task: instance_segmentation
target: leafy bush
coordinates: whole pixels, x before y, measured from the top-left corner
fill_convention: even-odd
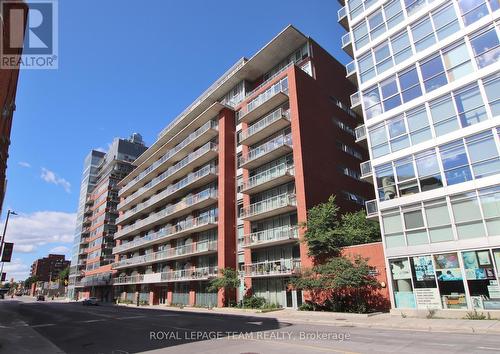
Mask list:
[[[266,301],[265,298],[261,297],[258,297],[254,295],[250,296],[243,299],[243,307],[245,308],[249,308],[256,309],[261,308],[265,305]]]
[[[483,313],[478,313],[476,309],[472,312],[467,312],[466,317],[463,319],[474,320],[486,320],[487,318]],[[490,319],[491,318],[489,312],[488,314],[488,319]]]
[[[315,311],[314,305],[308,302],[306,302],[299,306],[298,310],[301,311]]]
[[[145,300],[140,300],[139,305],[144,306],[145,306],[149,305],[149,301]]]

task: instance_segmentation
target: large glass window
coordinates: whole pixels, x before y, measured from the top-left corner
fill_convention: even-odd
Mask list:
[[[374,66],[373,58],[371,52],[368,52],[365,56],[361,57],[358,61],[358,65],[360,72],[361,81],[364,82],[374,77],[375,77],[376,74]]]
[[[401,196],[414,194],[419,192],[419,188],[417,182],[412,158],[404,158],[406,159],[399,160],[395,162],[395,167],[398,184],[399,195]]]
[[[419,82],[417,71],[415,67],[414,67],[398,75],[400,87],[402,92],[402,98],[405,103],[414,99],[418,97],[422,94],[420,87]]]
[[[435,189],[443,186],[441,173],[439,167],[438,161],[434,149],[425,151],[415,156],[416,165],[419,177],[419,182],[421,190],[424,191]]]
[[[485,89],[489,104],[493,117],[500,115],[500,75],[495,75],[497,76],[492,76],[484,80],[484,89]]]
[[[396,308],[416,308],[416,303],[411,280],[411,272],[409,263],[408,258],[403,258],[401,259],[395,259],[389,261],[389,265],[391,270],[391,274],[393,289],[394,299]]]
[[[370,119],[382,113],[382,109],[379,91],[378,86],[374,86],[363,93],[363,100],[365,107],[365,111],[366,119]]]
[[[390,39],[393,53],[394,59],[395,64],[398,64],[411,57],[412,53],[411,45],[407,31],[406,32],[406,28],[402,33],[394,36]]]
[[[447,48],[443,52],[443,57],[444,63],[448,76],[449,81],[454,81],[474,71],[473,69],[465,43],[461,42],[460,44]]]
[[[354,41],[356,49],[358,49],[369,43],[368,30],[367,25],[365,21],[363,21],[353,29],[353,33]]]
[[[484,218],[489,236],[500,236],[500,187],[496,187],[488,188],[479,191],[479,196]],[[500,270],[500,262],[496,268]],[[497,259],[500,261],[500,257]]]
[[[483,237],[485,236],[485,232],[478,200],[475,193],[467,193],[465,194],[456,195],[451,197],[451,203],[455,221],[458,237],[460,239],[465,239]]]
[[[445,199],[440,199],[425,203],[424,209],[431,242],[440,242],[453,240],[453,233],[447,204]]]
[[[410,16],[417,11],[422,8],[426,4],[426,0],[404,0],[405,6],[408,16]]]
[[[407,133],[405,122],[402,115],[387,121],[387,125],[389,134],[391,150],[394,152],[400,150],[409,146],[409,139]]]
[[[377,184],[380,201],[393,199],[397,196],[394,175],[392,164],[389,163],[378,167],[375,170]]]
[[[401,105],[401,99],[399,95],[399,91],[397,85],[396,77],[394,75],[380,84],[383,100],[383,106],[385,111],[392,109]]]
[[[434,260],[436,267],[436,274],[438,281],[438,286],[441,297],[443,308],[448,309],[467,309],[467,303],[463,278],[459,262],[457,253],[448,253],[444,254],[434,255]]]
[[[491,28],[471,36],[470,42],[473,49],[476,61],[479,68],[483,68],[484,67],[497,62],[499,58],[500,54],[500,42],[497,34],[495,28]]]
[[[426,112],[425,107],[418,107],[406,113],[407,122],[410,135],[411,143],[414,145],[427,140],[431,139],[432,135],[430,130],[428,117]]]
[[[442,146],[439,148],[441,156],[441,160],[444,168],[445,177],[448,185],[451,185],[468,181],[472,179],[470,168],[463,141],[457,141]]]
[[[498,291],[491,286],[493,284],[497,284],[496,275],[494,269],[492,256],[489,250],[482,250],[478,251],[472,251],[462,252],[462,254],[466,277],[473,309],[488,309],[492,299],[498,298]],[[490,289],[495,290],[490,292]]]
[[[421,72],[424,82],[424,86],[427,92],[432,91],[446,84],[447,84],[447,80],[442,61],[441,56],[438,54],[431,58],[424,61],[420,63],[420,68]]]
[[[444,97],[430,103],[431,116],[434,124],[434,128],[437,136],[439,136],[455,131],[460,128],[457,121],[456,117],[455,108],[452,100],[450,94]]]
[[[469,25],[477,21],[488,14],[488,9],[485,0],[459,0],[458,2],[461,14],[465,25]]]
[[[393,66],[392,59],[389,47],[388,42],[385,42],[374,49],[374,54],[377,71],[379,74],[387,70]]]
[[[384,11],[386,19],[387,26],[389,30],[399,23],[404,20],[404,17],[400,1],[398,0],[394,0],[384,5]]]
[[[415,47],[417,52],[423,51],[425,49],[429,47],[436,42],[434,32],[430,18],[426,16],[426,18],[419,22],[411,26],[411,30]]]
[[[500,160],[498,150],[491,131],[490,131],[472,136],[466,139],[466,143],[472,167],[472,170],[475,178],[479,178],[491,175],[500,172]]]
[[[455,101],[457,108],[460,120],[462,127],[465,127],[474,124],[478,123],[487,119],[486,111],[477,84],[468,87],[460,90],[454,93]]]
[[[371,40],[373,40],[385,32],[385,24],[382,12],[382,10],[379,10],[369,17],[368,20],[369,25],[370,29],[370,34]]]
[[[458,22],[457,16],[453,7],[453,4],[449,4],[449,5],[432,13],[432,18],[436,31],[437,36],[439,40],[441,40],[456,32],[461,28]]]
[[[382,156],[390,152],[387,138],[386,129],[384,124],[371,128],[369,130],[370,141],[372,152],[374,158]]]

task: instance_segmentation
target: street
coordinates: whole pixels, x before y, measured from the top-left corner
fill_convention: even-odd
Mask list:
[[[384,330],[345,326],[309,325],[286,323],[269,318],[232,315],[206,314],[127,307],[104,306],[88,307],[78,303],[46,302],[35,302],[30,297],[0,301],[0,353],[137,353],[141,352],[170,353],[178,352],[189,353],[326,353],[403,353],[494,353],[499,351],[500,339],[495,335]]]

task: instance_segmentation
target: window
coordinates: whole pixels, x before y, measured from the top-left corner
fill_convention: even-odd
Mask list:
[[[497,76],[492,76],[487,78],[484,82],[484,87],[488,101],[493,117],[500,115],[500,75],[495,75]]]
[[[395,64],[398,64],[411,57],[412,53],[411,45],[408,34],[405,29],[404,32],[396,35],[390,39],[393,53],[394,59]]]
[[[351,18],[353,18],[357,16],[363,12],[364,10],[362,2],[362,0],[350,0],[348,3]]]
[[[475,22],[488,14],[488,9],[485,0],[459,0],[458,2],[462,17],[465,25],[469,25]]]
[[[369,52],[369,53],[362,57],[358,60],[358,65],[360,72],[361,83],[373,78],[376,74],[373,59],[371,52]]]
[[[391,119],[387,123],[387,125],[389,134],[391,150],[394,152],[400,150],[409,146],[409,139],[407,133],[405,122],[402,116]]]
[[[473,35],[470,40],[478,67],[481,68],[497,62],[500,55],[500,44],[495,28],[491,28],[478,34]]]
[[[460,128],[457,121],[456,116],[455,109],[450,94],[444,97],[430,103],[430,107],[431,115],[434,125],[435,130],[437,137],[451,132],[456,130]]]
[[[395,26],[402,21],[403,21],[404,17],[400,1],[398,0],[394,0],[383,6],[386,19],[387,26],[389,30]]]
[[[455,101],[457,108],[460,120],[462,127],[465,127],[474,124],[478,123],[487,119],[486,111],[480,93],[478,86],[476,84],[465,88],[455,93]]]
[[[446,241],[453,240],[453,232],[451,226],[451,222],[450,218],[447,204],[445,199],[440,200],[434,200],[434,201],[425,203],[424,208],[427,224],[429,231],[430,242],[441,242]]]
[[[422,210],[412,210],[414,211],[403,212],[403,217],[405,222],[406,234],[407,242],[409,246],[415,245],[428,244],[427,230],[423,229],[425,227],[422,212]]]
[[[447,80],[443,65],[441,58],[438,54],[422,63],[420,63],[420,68],[421,72],[424,82],[424,86],[427,92],[430,92],[446,84],[447,84]]]
[[[441,173],[436,155],[433,149],[421,153],[415,156],[417,170],[419,177],[419,184],[422,191],[432,190],[443,186]]]
[[[368,30],[366,22],[362,21],[360,24],[353,29],[353,33],[354,41],[356,49],[358,49],[369,43]]]
[[[472,179],[472,177],[464,145],[462,141],[457,141],[444,145],[439,148],[447,184],[450,185],[468,181]]]
[[[389,163],[378,167],[375,170],[376,179],[378,190],[379,198],[381,201],[393,199],[397,197],[396,190],[394,175],[392,164]]]
[[[370,128],[369,131],[370,143],[372,151],[373,157],[376,158],[384,155],[390,153],[388,141],[386,131],[385,125],[384,124],[374,127]]]
[[[396,76],[393,76],[380,84],[381,91],[383,100],[383,106],[385,111],[398,107],[401,103],[401,99],[399,95],[399,90],[397,86]]]
[[[432,13],[432,18],[435,28],[436,33],[439,40],[441,40],[456,32],[460,30],[460,26],[458,22],[457,16],[453,7],[453,3],[443,8],[438,10]]]
[[[421,107],[418,107],[406,113],[407,122],[410,135],[411,143],[414,145],[432,138],[431,131],[430,132],[429,122],[425,108],[425,106]]]
[[[373,40],[385,32],[385,24],[382,12],[382,10],[378,11],[368,18],[368,22],[370,29],[370,34],[371,40]]]
[[[408,229],[412,229],[424,227],[424,223],[423,219],[422,212],[421,210],[414,210],[416,211],[404,212],[403,216],[405,223],[405,227],[408,231]]]
[[[424,6],[425,6],[426,0],[404,0],[405,6],[408,16],[410,16]]]
[[[407,158],[395,162],[395,166],[396,174],[398,181],[398,187],[399,195],[402,196],[414,194],[419,192],[419,188],[415,176],[415,172],[413,162],[413,158]]]
[[[395,213],[385,212],[382,218],[382,223],[384,231],[384,236],[387,248],[389,248],[405,246],[405,242],[401,217],[398,209]]]
[[[427,48],[436,42],[433,29],[432,24],[429,17],[428,17],[423,20],[417,23],[412,25],[411,28],[413,39],[417,53]]]
[[[399,82],[402,93],[402,98],[405,103],[418,97],[422,94],[419,84],[419,81],[416,68],[414,67],[398,75],[399,77]]]
[[[491,175],[500,172],[500,160],[498,150],[495,143],[492,132],[487,132],[475,135],[466,139],[466,144],[470,159],[473,173],[475,178],[479,178]]]
[[[393,66],[391,54],[389,48],[388,42],[385,42],[385,43],[381,45],[374,49],[374,54],[377,72],[379,74],[387,70]]]
[[[473,70],[465,43],[463,42],[459,44],[448,48],[443,51],[443,57],[444,63],[448,76],[450,82],[454,81],[472,72]]]
[[[498,236],[500,233],[500,187],[494,187],[479,191],[479,197],[488,233],[491,236]],[[500,262],[500,254],[498,259]],[[500,267],[500,263],[496,266]]]
[[[380,100],[380,96],[379,91],[377,86],[373,86],[375,87],[370,88],[363,93],[363,102],[364,102],[366,118],[370,119],[382,113],[382,108]]]
[[[464,239],[481,237],[485,237],[485,231],[482,219],[478,200],[475,193],[468,193],[450,197],[458,236],[459,239]]]

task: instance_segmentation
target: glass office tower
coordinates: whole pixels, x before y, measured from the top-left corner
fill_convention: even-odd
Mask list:
[[[347,65],[347,77],[358,85],[359,91],[351,96],[352,109],[363,114],[365,124],[356,130],[358,142],[369,146],[370,160],[361,164],[362,177],[374,184],[376,199],[365,203],[369,217],[378,218],[381,225],[393,308],[430,309],[500,309],[499,273],[500,269],[500,90],[500,2],[496,0],[394,0],[390,1],[362,0],[339,1],[344,7],[338,11],[338,22],[349,31],[342,39],[342,47],[354,60]]]

